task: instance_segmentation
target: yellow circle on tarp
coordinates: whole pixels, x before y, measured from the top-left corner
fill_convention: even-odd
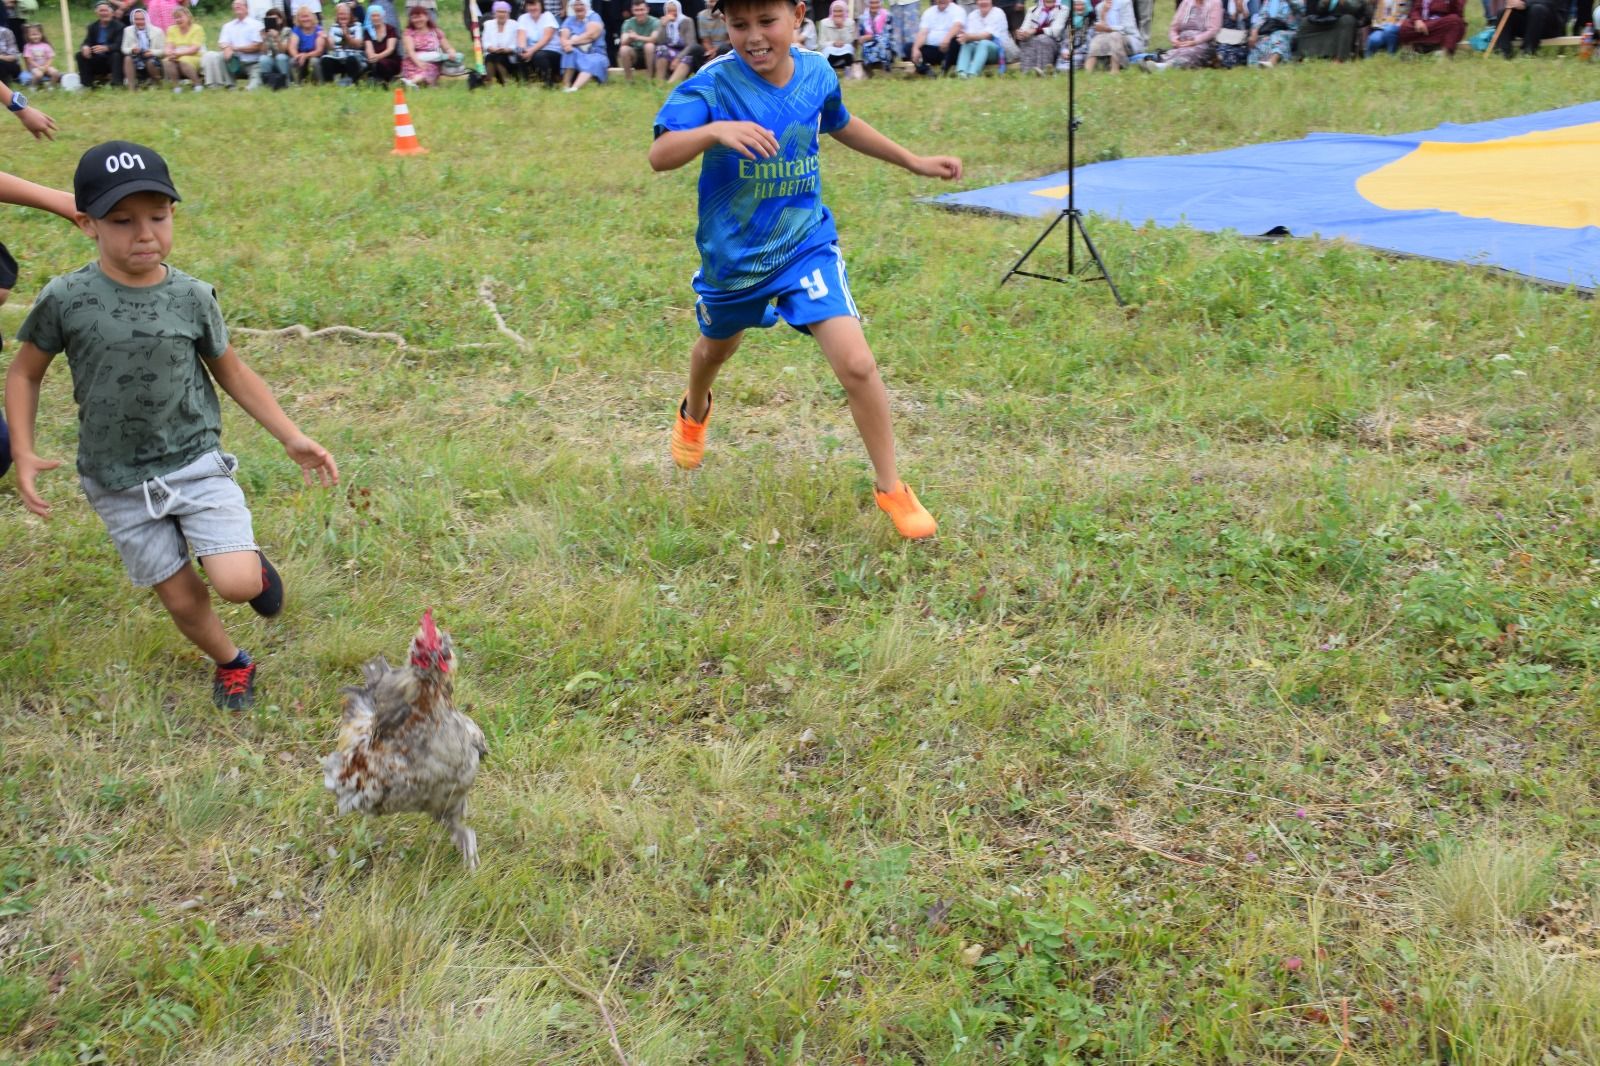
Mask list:
[[[1435,210],[1509,223],[1560,228],[1600,227],[1600,123],[1590,123],[1487,141],[1460,143],[1425,141],[1409,154],[1358,179],[1357,191],[1372,204],[1394,211]]]

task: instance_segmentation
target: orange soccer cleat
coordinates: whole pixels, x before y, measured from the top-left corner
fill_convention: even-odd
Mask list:
[[[711,398],[708,392],[706,413],[698,423],[687,416],[687,395],[680,404],[671,436],[671,454],[676,465],[682,469],[693,470],[701,465],[704,454],[707,429],[711,412]]]
[[[907,539],[921,539],[932,536],[937,530],[937,524],[929,512],[922,506],[910,487],[901,481],[894,491],[887,493],[875,489],[875,496],[878,507],[890,516],[898,532]]]

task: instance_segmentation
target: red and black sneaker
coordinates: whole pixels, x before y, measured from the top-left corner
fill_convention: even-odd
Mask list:
[[[277,616],[283,610],[284,598],[284,585],[278,573],[262,552],[257,551],[262,573],[262,593],[248,601],[250,607],[263,617],[270,618]]]
[[[254,706],[254,680],[256,672],[256,663],[251,661],[242,666],[217,666],[214,677],[213,700],[217,708],[231,711],[248,710]]]

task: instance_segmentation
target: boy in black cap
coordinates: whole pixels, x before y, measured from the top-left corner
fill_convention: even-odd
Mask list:
[[[335,484],[339,476],[333,457],[287,418],[266,384],[234,354],[213,288],[165,264],[173,239],[173,204],[179,199],[162,158],[148,147],[118,140],[94,147],[81,157],[74,179],[76,223],[99,246],[99,261],[52,280],[39,295],[17,335],[22,344],[7,373],[5,392],[20,494],[30,511],[47,518],[51,509],[34,486],[37,475],[61,464],[40,458],[34,451],[34,426],[41,381],[54,354],[66,351],[79,409],[78,469],[86,497],[105,523],[134,585],[152,587],[182,633],[217,663],[212,696],[218,707],[235,710],[253,706],[255,663],[229,638],[188,555],[193,551],[217,595],[271,618],[283,608],[283,582],[254,542],[250,513],[234,477],[237,460],[219,449],[220,413],[213,380],[280,442],[301,468],[306,483]]]

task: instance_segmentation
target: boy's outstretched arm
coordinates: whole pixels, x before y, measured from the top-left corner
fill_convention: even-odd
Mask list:
[[[948,156],[919,156],[912,153],[872,127],[859,117],[852,116],[845,126],[831,133],[834,139],[845,146],[870,157],[896,165],[916,174],[958,181],[962,174],[962,165],[959,158]]]
[[[284,412],[263,379],[239,359],[230,345],[221,356],[205,361],[214,379],[239,405],[282,444],[287,454],[301,467],[306,485],[314,484],[313,473],[317,474],[325,487],[337,484],[339,477],[338,468],[331,454],[322,446],[304,434]]]
[[[746,159],[771,158],[780,151],[776,136],[758,123],[743,121],[719,121],[693,129],[663,132],[651,145],[648,158],[652,169],[658,172],[676,169],[690,162],[715,145],[721,144],[737,152]]]
[[[52,212],[70,221],[75,219],[76,205],[72,194],[33,183],[0,171],[0,202],[8,203]]]
[[[10,424],[12,459],[16,468],[19,494],[28,510],[44,518],[49,518],[51,507],[36,491],[35,481],[38,474],[61,466],[61,460],[42,460],[34,451],[34,431],[41,383],[52,357],[30,342],[23,342],[9,367],[5,380],[4,405],[7,420]]]

